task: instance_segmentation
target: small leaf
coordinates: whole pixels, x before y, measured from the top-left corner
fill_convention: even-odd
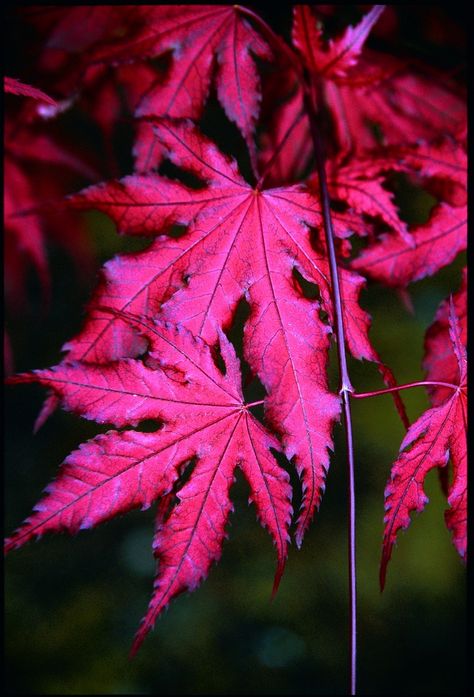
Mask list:
[[[446,467],[450,457],[453,465],[453,481],[448,492],[448,502],[451,506],[446,513],[446,522],[453,535],[453,541],[461,557],[466,558],[467,529],[467,365],[466,350],[461,338],[460,320],[456,315],[452,302],[449,311],[449,333],[450,347],[457,364],[457,389],[453,390],[447,399],[424,413],[409,429],[401,445],[400,454],[392,468],[390,479],[385,490],[385,524],[382,559],[380,570],[380,581],[382,590],[385,584],[387,566],[400,528],[407,528],[410,523],[410,512],[422,511],[428,501],[423,489],[424,480],[428,472],[435,467]]]

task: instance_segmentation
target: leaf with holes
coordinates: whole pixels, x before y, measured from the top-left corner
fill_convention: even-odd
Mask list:
[[[195,190],[156,174],[137,175],[89,188],[70,198],[71,205],[78,208],[97,208],[115,219],[120,232],[157,237],[148,250],[137,255],[118,257],[107,264],[104,278],[90,306],[89,317],[81,334],[67,344],[68,358],[103,362],[123,356],[138,355],[144,344],[119,317],[101,314],[97,305],[150,316],[158,315],[184,326],[213,345],[217,338],[217,328],[229,328],[239,301],[245,297],[252,311],[244,329],[244,356],[266,389],[265,410],[270,424],[282,437],[286,457],[294,458],[305,492],[296,538],[299,545],[315,509],[319,505],[329,458],[332,425],[339,415],[339,400],[327,390],[329,337],[334,316],[319,199],[304,185],[265,190],[250,187],[241,177],[234,162],[225,157],[190,122],[163,120],[155,126],[156,135],[173,163],[200,178],[201,186]],[[375,361],[388,384],[392,378],[368,340],[369,318],[357,302],[364,280],[353,272],[340,268],[348,346],[355,357]],[[321,301],[307,299],[298,279],[298,275],[318,288]],[[187,232],[176,238],[158,234],[177,223],[188,226]],[[345,215],[334,215],[336,230],[341,237],[348,235]],[[320,318],[320,310],[328,314],[329,320]]]

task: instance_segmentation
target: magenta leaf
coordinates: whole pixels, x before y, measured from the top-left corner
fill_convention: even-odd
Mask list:
[[[455,313],[455,307],[452,303],[449,309],[448,328],[450,348],[457,365],[456,383],[460,386],[451,392],[443,401],[435,394],[435,406],[425,412],[409,429],[401,445],[400,454],[393,466],[390,479],[385,490],[385,525],[380,577],[381,588],[384,587],[387,567],[398,532],[402,528],[407,528],[410,523],[410,512],[423,510],[428,500],[423,490],[423,483],[428,472],[435,467],[446,467],[450,457],[453,467],[453,479],[448,492],[448,502],[450,507],[446,513],[446,523],[452,534],[454,543],[461,557],[466,557],[467,525],[467,360],[460,324],[460,319]],[[437,316],[438,323],[444,319],[447,305],[443,304]]]
[[[119,428],[135,427],[144,419],[154,419],[161,426],[152,434],[132,430],[108,431],[83,444],[69,456],[30,517],[6,542],[6,550],[19,547],[29,540],[53,531],[76,533],[136,507],[147,508],[156,500],[176,492],[178,502],[165,520],[161,521],[155,534],[154,551],[159,561],[159,570],[150,607],[134,644],[136,650],[157,616],[173,597],[187,589],[192,591],[208,573],[211,563],[220,557],[227,519],[232,507],[229,495],[236,466],[241,468],[250,486],[250,497],[255,505],[260,523],[269,531],[277,550],[278,560],[275,588],[280,580],[287,553],[288,529],[291,515],[289,476],[278,464],[270,449],[282,450],[278,440],[252,416],[242,397],[238,358],[223,333],[219,333],[220,347],[226,370],[224,376],[214,363],[208,346],[185,330],[127,315],[126,320],[137,324],[149,343],[149,358],[153,368],[138,360],[125,359],[104,365],[76,362],[11,378],[9,382],[37,382],[54,391],[64,408],[99,423],[109,423]],[[188,483],[180,487],[180,475],[195,459],[196,463]]]

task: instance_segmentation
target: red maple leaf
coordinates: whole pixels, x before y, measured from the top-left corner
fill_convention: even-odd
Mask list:
[[[316,24],[315,18],[310,5],[296,5],[294,9],[293,42],[302,55],[307,68],[312,72],[328,79],[346,76],[349,69],[356,65],[364,44],[373,26],[377,21],[384,9],[384,5],[375,5],[362,19],[356,27],[349,26],[345,30],[343,35],[337,39],[329,41],[328,46],[324,46],[322,28]]]
[[[380,17],[381,6],[374,6],[355,28],[349,27],[342,36],[326,46],[312,6],[298,4],[294,9],[293,43],[300,53],[307,69],[320,87],[319,102],[328,112],[331,118],[333,131],[325,133],[326,147],[329,153],[343,159],[349,156],[363,156],[394,145],[417,147],[420,140],[429,143],[450,136],[462,144],[465,140],[466,118],[465,99],[457,87],[446,75],[438,74],[434,69],[402,61],[386,54],[375,53],[364,46],[368,31]],[[262,137],[263,153],[259,156],[266,163],[277,149],[278,159],[271,174],[275,183],[299,180],[311,161],[312,150],[309,124],[303,110],[303,97],[300,77],[287,61],[274,79],[280,84],[280,98],[276,108],[273,91],[269,91],[269,107],[271,116],[267,132]]]
[[[94,82],[94,75],[89,75],[89,68],[94,73],[94,54],[106,43],[120,37],[125,38],[136,30],[143,21],[143,6],[87,5],[89,6],[49,6],[27,7],[22,9],[22,16],[34,29],[37,35],[37,45],[36,50],[38,63],[42,75],[46,75],[54,86],[55,92],[67,98],[89,83]]]
[[[432,140],[437,137],[449,134],[459,138],[464,132],[466,121],[465,101],[451,81],[445,76],[438,75],[438,80],[434,79],[435,71],[428,71],[426,66],[414,66],[387,55],[374,52],[362,46],[370,28],[377,20],[383,7],[375,5],[354,29],[350,28],[325,52],[312,34],[321,35],[315,28],[316,19],[310,6],[296,6],[294,10],[293,42],[302,55],[308,68],[322,83],[322,88],[326,103],[332,114],[340,152],[361,154],[364,150],[383,145],[405,144],[422,139]]]
[[[44,250],[40,219],[37,212],[29,214],[26,219],[18,216],[22,209],[29,210],[34,203],[34,188],[20,162],[15,161],[15,152],[20,152],[20,159],[25,150],[20,129],[7,121],[5,129],[5,142],[6,150],[4,164],[6,185],[4,189],[4,219],[6,231],[4,250],[7,258],[6,268],[10,275],[7,279],[7,293],[19,306],[23,293],[24,271],[21,256],[25,255],[34,265],[39,275],[44,289],[48,289],[49,281],[46,256]],[[36,88],[9,77],[4,77],[4,92],[29,97],[52,105],[56,104],[55,100]],[[39,158],[41,150],[32,147],[31,153],[37,150]],[[13,153],[9,154],[8,147],[14,148]]]
[[[229,328],[239,301],[245,297],[252,311],[244,330],[244,356],[267,390],[266,414],[270,424],[282,435],[286,457],[295,457],[305,492],[296,540],[299,544],[320,498],[329,461],[327,450],[332,444],[331,427],[340,410],[336,398],[328,393],[326,371],[333,313],[329,266],[326,257],[321,211],[317,197],[303,185],[260,191],[249,186],[238,173],[235,163],[224,157],[191,123],[163,120],[155,127],[156,136],[174,164],[197,175],[204,185],[196,190],[156,174],[136,175],[89,188],[69,199],[77,208],[97,208],[115,219],[120,232],[158,237],[144,253],[117,257],[107,264],[104,277],[89,308],[89,316],[81,335],[66,344],[69,359],[105,362],[124,356],[138,355],[144,344],[121,319],[98,312],[96,306],[110,306],[118,310],[161,317],[184,326],[213,345],[217,338],[218,327]],[[347,341],[353,356],[376,362],[386,381],[393,385],[393,379],[368,340],[369,317],[357,302],[364,280],[349,270],[341,269],[341,277]],[[295,270],[318,288],[322,301],[308,300],[295,275]],[[158,234],[177,223],[188,226],[187,232],[176,239]],[[337,232],[343,237],[348,233],[344,215],[333,215]],[[317,313],[321,308],[329,315],[329,324],[322,321]]]
[[[425,341],[425,355],[423,363],[427,380],[437,382],[456,383],[459,370],[456,355],[453,353],[449,336],[449,322],[450,302],[444,301],[440,305],[436,313],[435,320],[426,332]],[[467,500],[467,481],[463,481],[461,487],[463,504],[447,511],[445,515],[447,524],[453,535],[453,541],[460,553],[464,556],[465,541],[465,524]],[[467,268],[463,268],[461,289],[452,296],[454,312],[458,320],[461,343],[465,346],[467,342]],[[452,392],[450,388],[439,385],[433,385],[427,387],[432,406],[437,406],[443,403],[451,396]],[[444,493],[449,500],[453,495],[450,484],[451,468],[441,467],[438,471],[441,485]],[[456,525],[456,518],[459,518],[461,525]]]
[[[441,202],[433,208],[426,223],[398,230],[399,236],[383,233],[373,238],[368,246],[360,252],[351,265],[357,271],[388,286],[404,288],[409,284],[435,273],[452,262],[458,254],[467,248],[467,154],[462,146],[447,139],[431,144],[420,142],[415,145],[397,146],[388,149],[384,155],[371,158],[357,158],[357,168],[361,168],[365,176],[373,178],[374,184],[360,180],[359,186],[367,199],[377,182],[377,174],[392,171],[406,172],[413,181],[424,189],[439,197]],[[385,198],[378,196],[374,212],[395,231],[396,212],[390,202],[390,194],[385,191]],[[340,169],[337,175],[343,181],[335,186],[335,191],[348,186],[344,180],[344,171],[352,169],[350,165]],[[350,200],[345,192],[345,201]]]
[[[368,339],[370,319],[358,301],[367,276],[400,289],[450,263],[465,246],[465,104],[451,83],[433,72],[365,49],[365,40],[384,9],[377,5],[338,38],[326,42],[310,6],[295,6],[292,38],[298,57],[250,10],[237,6],[150,6],[43,8],[30,13],[50,36],[42,58],[65,101],[40,106],[43,116],[55,116],[79,100],[110,141],[124,105],[135,117],[135,175],[89,187],[68,199],[71,209],[95,208],[111,216],[120,233],[152,238],[145,252],[117,256],[106,264],[81,333],[65,345],[68,355],[61,365],[12,378],[11,383],[40,383],[51,391],[36,425],[40,425],[57,404],[84,417],[120,428],[98,436],[71,453],[32,514],[5,544],[11,550],[44,533],[63,530],[74,533],[132,509],[157,503],[154,551],[159,564],[151,604],[133,645],[135,651],[161,611],[178,593],[196,588],[220,555],[231,506],[229,492],[237,466],[245,473],[261,524],[268,529],[277,549],[276,590],[286,558],[291,510],[289,478],[271,452],[277,450],[293,461],[302,483],[302,503],[295,536],[298,547],[321,500],[341,399],[328,388],[329,340],[341,320],[351,355],[373,361],[389,386],[395,381]],[[453,467],[446,520],[460,555],[465,556],[466,484],[465,419],[466,402],[465,285],[450,305],[442,304],[427,335],[425,365],[428,379],[455,383],[455,388],[432,387],[432,407],[407,431],[387,489],[381,585],[397,534],[426,503],[422,484],[430,468],[445,468],[450,454]],[[20,229],[38,268],[46,267],[33,189],[22,161],[33,160],[69,166],[74,162],[47,138],[9,141],[9,173],[15,187],[8,192],[10,231],[26,217],[32,230]],[[198,126],[212,86],[226,114],[244,136],[257,184],[251,186],[243,179],[236,164],[201,133]],[[426,224],[410,229],[401,218],[385,175],[402,171],[440,199]],[[267,392],[263,402],[267,427],[257,421],[243,397],[238,359],[226,336],[242,299],[249,304],[249,316],[244,325],[243,357]],[[263,147],[258,160],[255,139],[261,99],[258,59],[275,61],[264,90],[264,110],[274,110],[257,135]],[[323,220],[333,218],[338,269],[329,268]],[[320,127],[326,154],[313,153],[309,117]],[[351,234],[368,238],[369,243],[351,263]],[[8,90],[44,100],[34,89],[10,81]],[[325,195],[325,166],[333,211],[319,203],[319,186]],[[175,180],[157,172],[164,159],[180,172]],[[339,293],[330,280],[339,276],[342,318],[335,315]],[[141,432],[140,421],[155,420],[155,432]],[[311,171],[312,159],[318,159],[318,178]]]
[[[440,200],[446,202],[451,205],[461,207],[467,203],[467,153],[463,145],[450,138],[446,138],[436,142],[429,142],[421,141],[409,146],[398,146],[385,153],[385,157],[390,163],[390,169],[407,172],[414,180]]]
[[[375,280],[379,281],[389,286],[404,288],[410,283],[434,274],[454,260],[458,253],[466,249],[467,241],[467,206],[453,207],[444,202],[434,208],[427,223],[414,227],[408,239],[387,234],[381,234],[378,240],[362,251],[352,263],[352,268]]]
[[[128,315],[126,320],[137,324],[149,343],[148,364],[139,360],[127,359],[102,365],[73,362],[11,378],[9,382],[37,382],[53,390],[66,409],[101,423],[110,423],[119,428],[137,426],[144,419],[155,419],[160,426],[153,434],[133,430],[109,431],[83,444],[67,458],[58,475],[26,521],[6,542],[6,550],[19,547],[29,540],[52,531],[78,532],[136,507],[147,508],[161,497],[153,547],[158,562],[158,571],[148,612],[136,637],[133,650],[137,649],[158,615],[174,597],[185,590],[193,590],[208,573],[211,563],[220,557],[227,519],[232,508],[229,492],[237,465],[242,470],[250,486],[250,500],[255,504],[260,522],[270,532],[277,550],[278,563],[274,587],[276,591],[287,554],[288,528],[291,517],[291,491],[288,474],[278,464],[270,449],[281,450],[278,440],[252,416],[242,396],[239,363],[233,348],[223,333],[219,332],[219,344],[225,367],[225,375],[216,367],[208,346],[185,330],[160,322],[150,323]],[[183,485],[180,481],[186,467],[193,469],[189,481]],[[171,508],[170,494],[176,494],[178,502]]]
[[[78,175],[88,179],[95,178],[95,171],[70,148],[65,148],[50,135],[39,117],[38,107],[33,108],[26,102],[16,114],[8,112],[5,120],[4,139],[5,150],[4,155],[5,180],[4,195],[4,214],[7,294],[9,303],[13,306],[22,306],[27,262],[31,263],[38,273],[45,296],[49,293],[50,280],[45,245],[45,235],[53,237],[68,250],[79,265],[87,266],[91,258],[83,226],[73,219],[64,207],[59,211],[48,205],[61,203],[67,191],[77,185]],[[35,88],[23,85],[20,91],[17,81],[5,78],[6,91],[25,97],[47,102],[47,108],[55,108],[56,102]]]
[[[437,387],[433,397],[434,407],[428,410],[411,426],[402,442],[399,456],[392,468],[390,479],[385,490],[385,525],[380,577],[381,586],[384,587],[387,567],[398,532],[401,528],[407,528],[410,523],[410,512],[423,510],[428,500],[423,490],[423,483],[428,472],[435,467],[446,467],[450,457],[453,468],[453,479],[448,492],[448,502],[450,506],[445,515],[447,526],[451,530],[454,544],[462,558],[466,557],[467,529],[467,444],[466,440],[467,422],[467,359],[465,345],[466,331],[461,328],[462,317],[455,313],[465,305],[465,288],[458,297],[457,304],[444,302],[439,308],[435,322],[428,332],[428,350],[425,363],[428,367],[428,377],[445,380],[453,379],[453,363],[456,363],[455,389],[444,389],[442,394]],[[441,355],[435,359],[431,352],[436,345],[437,350],[442,349]],[[452,354],[448,358],[448,345]]]
[[[427,331],[425,338],[425,354],[423,362],[423,367],[426,373],[426,380],[440,382],[456,383],[459,375],[459,368],[456,354],[453,352],[449,334],[449,318],[450,302],[446,300],[439,305],[434,321]],[[452,301],[454,308],[454,312],[457,318],[461,344],[467,346],[467,268],[463,268],[462,281],[459,291],[452,296]],[[438,406],[453,394],[450,389],[439,386],[429,386],[428,390],[432,406]]]
[[[120,65],[160,58],[169,62],[165,78],[162,70],[155,69],[155,81],[142,80],[137,76],[135,84],[141,95],[136,108],[136,116],[160,116],[200,118],[213,81],[216,87],[217,96],[229,119],[237,125],[245,138],[255,166],[255,146],[253,138],[260,102],[260,81],[254,58],[271,59],[272,53],[267,43],[246,19],[244,7],[220,5],[153,6],[139,5],[119,7],[76,8],[53,18],[48,47],[75,53],[81,51],[82,86],[90,86],[95,82],[94,70],[101,65]],[[146,147],[154,149],[155,158],[159,155],[158,144],[153,143],[151,131],[145,128],[138,131],[136,149],[143,151]],[[93,27],[89,40],[78,34],[77,26],[83,27],[85,21]],[[73,72],[78,71],[77,62],[72,67]]]

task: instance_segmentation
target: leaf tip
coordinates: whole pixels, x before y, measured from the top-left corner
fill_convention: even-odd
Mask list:
[[[141,647],[146,636],[151,628],[150,623],[144,620],[136,633],[133,641],[128,656],[129,660],[132,661]]]
[[[282,558],[278,560],[277,568],[275,574],[273,586],[271,596],[271,601],[273,601],[278,591],[282,576],[284,571],[286,559]]]
[[[384,544],[380,565],[379,576],[380,592],[383,593],[385,586],[388,563],[390,559],[392,550],[392,545]]]
[[[6,538],[4,541],[4,556],[6,556],[13,548],[14,550],[14,544],[12,540],[12,538]]]

